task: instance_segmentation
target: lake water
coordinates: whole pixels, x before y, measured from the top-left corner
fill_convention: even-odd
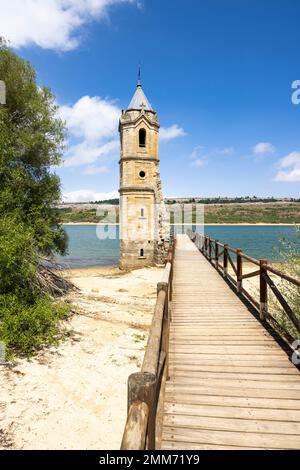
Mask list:
[[[111,226],[104,228],[103,226],[100,232],[96,225],[66,225],[65,228],[69,236],[69,254],[64,257],[58,257],[58,261],[66,267],[73,268],[100,266],[112,266],[118,264],[119,252],[118,226]],[[256,258],[267,258],[274,261],[280,259],[279,252],[282,239],[287,239],[297,243],[297,238],[295,228],[290,226],[204,226],[205,234],[217,239],[221,242],[226,243],[235,248],[241,248],[247,254]],[[99,235],[102,239],[97,238],[97,230]],[[117,238],[114,239],[108,239],[108,236]]]

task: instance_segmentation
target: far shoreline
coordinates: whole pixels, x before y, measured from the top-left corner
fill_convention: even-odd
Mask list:
[[[203,226],[275,226],[273,227],[280,226],[290,226],[294,227],[298,225],[300,225],[300,222],[297,222],[293,223],[226,223],[222,224],[218,223],[204,223]],[[102,225],[106,226],[107,225],[118,226],[119,224],[112,223],[90,222],[60,222],[61,225],[73,226],[87,226],[91,225],[93,226]],[[174,225],[180,226],[185,225],[190,226],[195,224],[170,224],[171,226]],[[202,224],[197,225],[201,227]]]
[[[56,269],[55,272],[64,276],[79,276],[85,274],[85,275],[96,276],[102,275],[103,276],[107,275],[112,276],[122,276],[128,274],[128,272],[139,271],[144,268],[137,268],[130,271],[120,269],[118,263],[113,265],[102,265],[90,266],[74,267],[70,267],[62,266],[61,269]],[[272,265],[279,266],[282,264],[282,261],[276,260],[268,260]],[[244,260],[243,264],[245,267],[254,266],[250,261]],[[158,265],[154,265],[145,268],[145,269],[162,269],[162,267]]]

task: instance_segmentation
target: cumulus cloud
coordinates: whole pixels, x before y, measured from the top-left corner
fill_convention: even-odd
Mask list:
[[[235,154],[235,150],[234,147],[216,148],[212,149],[208,149],[203,146],[199,145],[195,147],[194,147],[193,151],[190,153],[189,158],[192,160],[191,165],[197,167],[202,167],[207,164],[210,159],[214,157],[221,156],[230,156]]]
[[[166,128],[162,127],[160,130],[160,140],[165,140],[165,141],[169,140],[186,135],[186,133],[183,128],[180,127],[176,124]]]
[[[279,170],[275,177],[275,181],[282,182],[300,182],[300,152],[294,151],[284,157],[279,161],[278,166]]]
[[[119,193],[117,191],[105,192],[98,192],[93,190],[87,189],[82,189],[80,190],[63,193],[63,201],[66,202],[70,203],[81,202],[92,202],[102,200],[112,199],[117,198],[119,197]]]
[[[103,99],[97,96],[93,97],[87,96],[83,96],[73,105],[64,105],[59,107],[59,114],[66,122],[69,132],[76,137],[82,137],[88,140],[96,140],[107,137],[110,137],[116,133],[118,125],[118,121],[121,111],[116,105],[114,101]]]
[[[254,146],[252,150],[255,155],[260,156],[266,155],[273,154],[275,153],[276,149],[271,143],[267,142],[260,142]]]
[[[190,153],[189,158],[191,159],[195,159],[199,157],[201,155],[202,155],[205,148],[204,146],[199,145],[195,147],[194,147],[193,151]]]
[[[206,159],[202,158],[203,159],[199,158],[201,159],[197,159],[192,162],[192,166],[201,167],[205,165],[206,165],[207,161]]]
[[[64,51],[75,49],[79,44],[82,38],[83,27],[92,21],[96,21],[107,17],[109,7],[116,4],[138,4],[137,0],[8,0],[0,0],[0,25],[1,35],[10,41],[13,47],[18,48],[25,46],[35,45],[45,49],[52,49]]]
[[[74,105],[64,105],[60,107],[58,112],[61,118],[65,120],[67,128],[72,139],[72,144],[67,149],[65,156],[64,167],[71,167],[85,165],[94,163],[100,158],[113,158],[118,152],[119,146],[119,142],[117,134],[118,125],[118,121],[121,111],[116,105],[115,102],[97,97],[84,96],[77,101]]]
[[[190,153],[189,158],[192,159],[192,166],[200,167],[204,166],[207,162],[207,155],[203,154],[205,147],[199,145],[195,147],[194,147],[193,151]]]
[[[119,141],[113,140],[106,143],[84,141],[78,144],[70,146],[65,155],[66,158],[63,164],[64,167],[76,167],[96,162],[99,158],[108,157],[106,158],[113,157],[118,153]]]
[[[216,152],[216,154],[221,155],[230,156],[235,154],[235,150],[234,147],[226,147],[222,149],[217,149]]]

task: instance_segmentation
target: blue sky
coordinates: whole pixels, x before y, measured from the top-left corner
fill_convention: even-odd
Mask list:
[[[118,188],[118,144],[117,123],[120,109],[126,108],[135,90],[138,61],[142,62],[142,81],[144,90],[153,107],[157,110],[163,131],[160,146],[161,173],[165,196],[235,196],[244,195],[300,197],[300,106],[292,103],[292,83],[300,78],[300,2],[296,0],[118,0],[28,0],[24,11],[24,0],[1,1],[0,30],[20,55],[31,61],[37,70],[39,83],[49,85],[61,106],[61,114],[67,122],[69,131],[64,167],[56,169],[62,180],[62,189],[67,200],[83,200],[115,195]]]

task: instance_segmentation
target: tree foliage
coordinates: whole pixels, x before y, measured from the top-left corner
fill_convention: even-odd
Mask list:
[[[57,107],[54,96],[48,88],[38,86],[35,72],[30,63],[19,57],[0,39],[0,79],[6,83],[6,105],[0,105],[0,339],[5,342],[9,352],[14,351],[29,354],[41,346],[55,342],[59,336],[59,321],[65,317],[69,307],[53,300],[41,286],[41,264],[45,257],[50,257],[57,252],[64,254],[67,248],[67,235],[58,222],[57,212],[53,207],[60,199],[60,182],[58,176],[52,171],[52,167],[61,163],[65,132],[64,123],[57,117]]]
[[[51,167],[60,164],[62,156],[65,131],[64,124],[57,116],[57,106],[53,95],[48,88],[38,86],[36,80],[36,74],[30,63],[19,57],[7,47],[3,40],[0,40],[0,79],[6,82],[6,105],[0,107],[0,217],[11,215],[31,229],[36,249],[48,256],[55,252],[65,253],[67,246],[67,238],[63,229],[59,226],[56,212],[51,208],[60,200],[60,182],[58,176],[50,171]]]

